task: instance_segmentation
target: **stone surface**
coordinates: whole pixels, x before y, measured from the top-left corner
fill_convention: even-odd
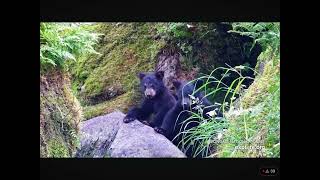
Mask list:
[[[162,135],[155,132],[151,127],[147,126],[136,120],[127,124],[122,121],[125,116],[122,112],[117,111],[112,113],[85,121],[80,126],[81,135],[80,140],[81,145],[76,154],[76,157],[95,157],[93,158],[107,157],[136,158],[150,158],[173,157],[187,157],[178,148]]]

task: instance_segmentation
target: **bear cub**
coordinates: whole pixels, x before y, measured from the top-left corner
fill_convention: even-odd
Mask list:
[[[210,118],[207,113],[211,111],[215,111],[217,117],[222,117],[222,113],[219,111],[219,107],[213,104],[205,97],[204,93],[200,90],[196,91],[198,89],[203,85],[203,80],[198,80],[194,83],[189,83],[185,81],[174,81],[173,84],[175,86],[178,99],[174,107],[170,109],[170,110],[165,117],[162,124],[160,128],[154,129],[159,133],[165,135],[169,140],[173,140],[175,136],[179,133],[181,126],[181,123],[191,117],[191,113],[184,110],[195,112],[197,112],[196,107],[198,103],[193,103],[194,100],[189,96],[193,94],[194,97],[199,99],[203,107],[203,111],[202,116],[207,119]],[[188,123],[187,127],[183,127],[181,128],[187,130],[198,125],[198,120],[194,120],[196,121]],[[179,136],[173,143],[177,145],[180,140]],[[187,120],[190,121],[192,120]]]
[[[177,147],[182,139],[181,133],[178,137],[176,137],[179,133],[181,128],[183,130],[188,130],[198,125],[199,120],[198,118],[190,119],[191,115],[188,111],[197,112],[198,110],[196,109],[197,105],[201,104],[203,109],[202,116],[207,119],[210,118],[207,113],[211,111],[216,111],[216,117],[222,117],[222,113],[219,110],[219,106],[214,105],[206,98],[204,93],[200,90],[198,90],[203,84],[203,80],[198,80],[194,83],[189,83],[185,81],[174,81],[173,84],[175,86],[177,98],[177,101],[173,107],[169,111],[164,118],[162,125],[159,127],[154,128],[156,132],[160,133],[167,137],[170,141],[171,140]],[[189,148],[186,150],[184,150],[187,157],[192,157],[192,149],[196,148],[197,145],[189,145]],[[200,103],[194,103],[195,99],[191,99],[190,95],[193,95],[195,98],[200,100]],[[201,158],[201,154],[197,154],[196,158]],[[188,119],[188,123],[180,124],[183,122]]]
[[[137,119],[145,124],[149,125],[154,128],[160,127],[162,124],[164,118],[168,111],[175,105],[176,101],[174,97],[165,86],[163,82],[164,73],[162,70],[157,72],[145,73],[139,73],[138,76],[140,80],[140,87],[142,91],[143,95],[143,99],[140,107],[135,107],[129,110],[123,121],[126,123],[128,123],[136,119]],[[149,118],[153,115],[151,119]]]

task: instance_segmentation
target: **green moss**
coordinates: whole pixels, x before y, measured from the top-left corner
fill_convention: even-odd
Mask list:
[[[48,155],[49,157],[62,158],[70,157],[70,155],[68,149],[64,143],[64,141],[62,140],[53,139],[49,140],[49,141],[47,149],[48,147]]]
[[[78,135],[77,137],[78,129],[78,125],[83,117],[82,116],[82,109],[79,103],[76,98],[72,93],[70,86],[69,77],[65,74],[60,71],[56,71],[54,72],[49,72],[45,75],[41,76],[40,87],[40,157],[70,157],[75,151],[78,144]],[[66,151],[68,153],[66,156]]]
[[[116,110],[119,110],[123,112],[127,112],[129,107],[134,104],[136,104],[138,103],[139,95],[136,91],[131,91],[119,96],[116,98],[96,105],[84,107],[84,119],[87,120],[92,118],[95,117],[109,113],[110,113]]]
[[[100,94],[104,93],[106,89],[117,87],[118,88],[129,94],[136,88],[139,82],[136,74],[141,71],[153,71],[156,63],[155,58],[160,49],[164,47],[165,43],[162,39],[157,41],[151,38],[154,35],[155,23],[123,23],[119,25],[116,23],[103,23],[98,26],[97,32],[105,34],[100,44],[96,50],[102,55],[89,55],[91,56],[81,58],[76,64],[72,71],[74,88],[73,89],[78,91],[84,84],[84,90],[80,93],[78,93],[83,105],[89,105],[88,99]],[[122,101],[120,96],[118,100],[114,100],[120,102],[119,106],[123,106],[124,110],[128,105],[133,103],[132,98],[127,98],[128,102]],[[91,114],[101,114],[103,105],[98,105],[94,113],[88,113]],[[86,117],[92,117],[87,113]],[[86,109],[94,109],[94,107]]]
[[[246,93],[240,99],[240,109],[231,109],[226,115],[229,122],[229,127],[224,136],[223,142],[218,147],[218,157],[280,157],[280,68],[279,70],[280,59],[271,52],[273,51],[265,51],[262,55],[260,61],[265,63],[263,73],[258,75],[252,85],[248,89]],[[240,147],[244,149],[236,149]]]
[[[245,108],[249,107],[260,102],[264,100],[264,97],[266,93],[268,93],[269,88],[273,85],[278,83],[281,80],[278,77],[280,73],[279,65],[279,59],[278,61],[274,59],[275,57],[270,50],[265,52],[260,55],[259,60],[260,63],[264,62],[264,67],[262,73],[263,74],[258,75],[256,79],[250,87],[245,95],[242,100],[242,106]]]
[[[91,73],[86,80],[85,83],[86,90],[85,91],[85,96],[90,96],[90,95],[99,93],[103,91],[103,89],[111,85],[115,82],[117,82],[122,85],[125,91],[127,91],[133,88],[134,84],[136,84],[136,73],[140,71],[149,71],[153,69],[155,65],[155,62],[151,56],[151,51],[146,51],[144,48],[151,46],[153,42],[146,40],[142,39],[133,44],[117,46],[112,52],[105,56],[104,64],[102,64]]]

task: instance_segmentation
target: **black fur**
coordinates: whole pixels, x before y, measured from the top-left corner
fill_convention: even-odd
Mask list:
[[[127,123],[137,119],[145,124],[147,124],[153,127],[160,127],[163,121],[164,117],[170,109],[174,106],[176,101],[172,94],[168,90],[164,85],[162,81],[163,77],[163,71],[152,73],[139,73],[140,83],[141,89],[144,95],[144,97],[141,106],[133,108],[129,111],[124,119],[124,122]],[[149,119],[151,115],[154,115],[152,119]]]
[[[194,108],[196,104],[192,104],[189,96],[196,90],[200,88],[203,84],[202,80],[198,80],[194,85],[194,83],[190,83],[177,81],[173,82],[177,92],[178,99],[174,107],[170,109],[170,110],[165,117],[161,126],[161,130],[157,130],[157,132],[164,134],[168,139],[173,140],[176,135],[180,132],[180,127],[187,130],[198,125],[197,122],[188,123],[187,127],[182,127],[180,123],[181,123],[187,119],[191,116],[186,110],[195,112]],[[197,98],[203,102],[200,104],[204,105],[203,118],[209,118],[207,112],[215,110],[217,107],[212,104],[204,95],[203,91],[195,92],[193,96]],[[182,137],[180,136],[172,142],[176,145],[180,142]],[[187,156],[191,156],[191,148],[186,152]],[[216,116],[223,116],[219,111],[216,111],[218,115]]]

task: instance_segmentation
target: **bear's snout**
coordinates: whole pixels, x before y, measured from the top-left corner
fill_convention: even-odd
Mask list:
[[[147,88],[145,91],[145,95],[147,98],[151,98],[155,96],[156,94],[155,90],[151,88]]]

